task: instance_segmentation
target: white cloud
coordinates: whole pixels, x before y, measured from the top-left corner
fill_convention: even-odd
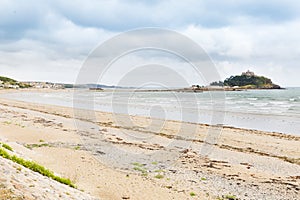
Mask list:
[[[225,78],[232,74],[238,74],[250,68],[259,74],[274,77],[275,81],[286,86],[291,86],[300,85],[299,79],[294,75],[291,76],[291,72],[294,74],[299,72],[300,54],[300,38],[298,34],[300,31],[300,21],[297,20],[281,24],[262,24],[258,25],[252,24],[215,28],[207,28],[199,27],[192,25],[190,26],[182,32],[194,40],[205,49],[212,58],[220,71],[221,77]]]
[[[221,77],[225,78],[232,74],[238,74],[245,70],[250,69],[259,74],[269,76],[276,82],[285,86],[300,85],[298,76],[300,59],[300,15],[298,11],[300,7],[298,1],[289,0],[285,1],[237,1],[233,0],[223,1],[176,1],[172,0],[162,1],[96,1],[92,0],[86,1],[47,1],[41,2],[32,0],[24,2],[3,0],[0,4],[0,74],[23,80],[40,80],[70,82],[74,81],[81,66],[86,56],[102,42],[119,33],[128,29],[144,26],[150,26],[163,27],[177,30],[195,41],[203,47],[213,59],[220,73]],[[157,62],[166,62],[161,58],[157,57]],[[128,58],[125,62],[132,62]],[[172,65],[170,59],[167,64]],[[187,70],[181,73],[189,73]]]

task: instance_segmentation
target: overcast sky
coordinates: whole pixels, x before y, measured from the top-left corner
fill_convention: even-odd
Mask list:
[[[222,79],[232,75],[238,74],[249,69],[260,75],[264,75],[271,78],[276,83],[283,86],[300,86],[300,2],[296,0],[263,0],[187,0],[183,1],[167,0],[87,0],[83,1],[75,0],[66,0],[62,1],[54,0],[44,1],[24,0],[0,0],[0,74],[20,80],[33,80],[71,83],[75,81],[82,65],[87,57],[98,45],[112,37],[125,31],[138,28],[149,27],[165,28],[177,31],[195,41],[206,51],[213,61]],[[114,75],[110,73],[111,77],[106,78],[104,84],[115,84]],[[130,65],[131,58],[124,58],[124,65]],[[170,60],[163,63],[173,64]]]

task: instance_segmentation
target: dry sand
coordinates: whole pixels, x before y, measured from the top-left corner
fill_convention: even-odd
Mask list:
[[[134,116],[129,117],[133,123],[128,123],[129,116],[102,112],[91,113],[85,110],[75,111],[70,108],[21,102],[4,99],[0,99],[0,141],[8,143],[22,157],[33,160],[59,174],[64,177],[70,178],[80,189],[93,196],[100,199],[215,199],[233,195],[240,199],[299,199],[300,193],[300,137],[291,135],[225,127],[221,128],[204,125],[161,120]],[[77,119],[73,120],[74,114]]]

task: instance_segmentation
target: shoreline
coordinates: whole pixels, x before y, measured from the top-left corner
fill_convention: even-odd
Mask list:
[[[31,103],[4,99],[0,99],[1,116],[0,121],[0,140],[8,143],[22,156],[32,159],[57,173],[71,179],[81,189],[98,198],[105,199],[119,199],[128,197],[132,199],[139,199],[143,198],[152,199],[215,199],[231,195],[244,199],[293,199],[299,195],[300,183],[300,149],[299,145],[300,137],[292,135],[227,127],[220,129],[216,126],[168,120],[163,123],[161,119],[151,119],[147,117],[135,116],[105,112],[96,112],[95,118],[89,118],[88,110],[80,110],[76,121],[73,120],[74,109],[66,107]],[[132,120],[133,124],[128,124],[128,119]],[[215,137],[210,137],[211,133],[216,133]],[[208,149],[207,154],[203,154],[206,147]],[[192,197],[190,193],[195,193],[197,197]],[[29,144],[32,148],[28,149]]]
[[[259,133],[263,133],[267,135],[285,135],[290,137],[300,138],[300,135],[299,135],[295,133],[287,133],[275,131],[268,131],[251,128],[236,127],[231,125],[224,124],[214,125],[206,123],[199,123],[195,122],[183,121],[172,119],[154,118],[157,120],[164,120],[172,122],[190,124],[202,126],[216,127],[220,127],[228,129],[237,130],[247,131],[251,131]],[[4,98],[0,96],[0,103],[5,101],[10,102],[10,101],[14,102],[18,102],[22,104],[46,106],[51,106],[64,108],[69,109],[75,109],[73,108],[68,106],[56,105],[48,103],[42,104],[44,103],[38,103],[26,101],[16,100],[14,99]],[[69,92],[73,92],[73,90],[72,89],[66,90],[51,89],[47,90],[41,89],[33,89],[35,90],[29,89],[31,90],[24,90],[21,92],[34,92],[49,93],[61,91]],[[115,113],[107,111],[95,110],[90,110],[79,108],[78,108],[74,110],[85,110],[89,112],[103,113],[108,114],[114,114],[119,115],[126,116],[129,114],[119,113]],[[133,117],[137,117],[149,119],[151,118],[146,116],[140,115],[129,115],[129,116]],[[265,113],[259,114],[258,114],[256,112],[255,115],[269,116],[273,116]],[[17,93],[16,90],[11,89],[13,90],[8,91],[12,93]],[[234,112],[232,113],[239,114],[245,114],[243,113],[238,113]],[[226,113],[231,113],[231,111],[226,111]],[[5,92],[1,93],[0,89],[0,94],[7,93]],[[205,110],[210,112],[212,112],[209,110]],[[215,112],[219,112],[221,111],[217,111]],[[204,109],[199,109],[202,110]],[[277,115],[280,116],[282,115]]]
[[[298,121],[298,115],[291,115],[291,116],[280,114],[274,114],[250,112],[238,112],[234,110],[227,110],[223,111],[219,110],[211,110],[203,108],[199,108],[200,113],[198,121],[196,121],[191,117],[183,122],[187,123],[213,126],[218,125],[225,127],[235,128],[239,129],[261,131],[265,132],[276,133],[299,136],[300,132],[294,131],[295,129],[291,127],[300,127],[297,125]],[[67,93],[69,95],[74,92],[74,89],[29,89],[15,90],[0,90],[0,94],[1,94],[0,98],[5,99],[5,97],[3,94],[7,93],[9,94],[13,93],[17,94],[30,92],[43,94],[59,92]],[[47,105],[60,106],[64,107],[73,108],[69,103],[64,103],[57,101],[51,102],[51,101],[43,103],[43,101],[35,100],[33,103],[41,103]],[[218,115],[220,112],[221,116],[224,112],[224,121],[219,124],[211,124],[210,121],[214,114]],[[104,103],[103,105],[99,104],[94,108],[96,112],[112,113],[111,108],[106,108]],[[142,107],[138,110],[136,110],[140,113],[135,115],[147,118],[146,110]],[[182,121],[175,115],[171,115],[165,120],[172,121]],[[28,99],[22,102],[32,103]],[[20,101],[19,99],[7,98],[13,100]],[[127,113],[121,113],[121,112],[117,114],[123,114],[127,115]],[[272,121],[268,120],[272,116]],[[90,90],[82,90],[88,92]],[[110,91],[103,91],[106,92],[112,92]],[[280,123],[283,121],[285,123]],[[82,105],[78,106],[81,107]],[[134,114],[131,115],[135,116]]]

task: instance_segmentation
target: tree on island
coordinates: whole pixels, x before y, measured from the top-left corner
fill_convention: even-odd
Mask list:
[[[227,86],[233,87],[235,86],[248,88],[259,89],[279,89],[280,87],[280,86],[273,84],[272,80],[263,76],[258,76],[248,70],[247,72],[242,73],[242,75],[232,76],[228,78],[224,81],[224,85]]]
[[[247,72],[244,72],[240,75],[232,76],[224,80],[224,82],[220,81],[217,81],[210,83],[210,86],[221,86],[238,87],[248,89],[278,89],[282,88],[280,86],[273,83],[270,79],[263,76],[258,76],[254,74],[255,73],[248,70]]]
[[[222,86],[220,87],[224,86],[224,82],[222,81],[215,81],[211,83],[210,82],[210,86]]]

